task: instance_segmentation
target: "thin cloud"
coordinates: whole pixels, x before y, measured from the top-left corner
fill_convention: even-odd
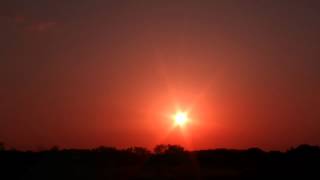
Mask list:
[[[15,23],[22,23],[26,22],[26,17],[21,15],[16,15],[18,16],[15,16],[12,18]]]
[[[1,19],[3,19],[8,23],[17,25],[16,28],[26,31],[31,32],[42,32],[50,30],[56,27],[58,22],[49,20],[49,21],[36,20],[32,18],[27,17],[22,15],[16,15],[14,16],[1,16]]]
[[[4,22],[18,24],[22,24],[27,22],[27,18],[25,16],[21,15],[10,16],[6,15],[1,15],[0,18],[3,22],[4,19]]]
[[[35,22],[28,25],[25,29],[29,31],[36,32],[40,32],[47,31],[55,27],[56,27],[57,23],[58,22],[51,21],[47,21],[49,22]]]

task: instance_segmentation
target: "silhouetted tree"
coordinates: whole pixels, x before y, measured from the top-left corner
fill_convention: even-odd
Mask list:
[[[51,147],[49,151],[56,152],[58,152],[60,150],[59,146],[53,146],[52,149]]]
[[[151,153],[148,149],[141,147],[131,147],[125,150],[128,152],[133,153],[137,155],[143,156],[150,155]]]
[[[182,153],[184,152],[184,148],[182,146],[176,145],[169,145],[171,144],[166,145],[160,144],[162,145],[157,145],[154,149],[154,153],[157,154],[177,154]]]
[[[187,151],[181,146],[177,145],[167,145],[161,144],[154,147],[154,154],[142,147],[133,147],[123,150],[119,150],[115,148],[102,146],[91,150],[81,149],[66,149],[60,150],[55,146],[49,150],[44,150],[40,152],[24,151],[4,151],[0,153],[0,162],[1,177],[11,177],[1,179],[32,179],[36,180],[45,179],[94,179],[201,179],[277,179],[277,177],[283,177],[283,179],[292,179],[298,177],[303,177],[300,179],[319,179],[320,148],[318,146],[302,145],[285,152],[272,151],[266,152],[258,148],[252,148],[245,150],[221,149],[209,150]],[[0,146],[3,151],[5,145],[1,142]]]
[[[167,149],[165,153],[168,154],[180,154],[184,152],[185,151],[183,147],[178,145],[168,145]]]
[[[297,147],[293,149],[289,150],[290,153],[290,151],[292,152],[305,153],[318,152],[320,149],[318,146],[314,146],[305,144],[301,144],[303,145],[300,145]]]
[[[98,147],[92,150],[95,152],[117,152],[117,149],[113,147],[100,146]]]
[[[167,145],[161,144],[159,145],[157,145],[154,149],[154,153],[157,154],[164,154],[167,149]]]

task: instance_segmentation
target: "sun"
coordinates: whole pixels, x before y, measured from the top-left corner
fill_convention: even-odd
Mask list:
[[[183,126],[188,122],[189,118],[188,119],[188,114],[185,112],[184,112],[179,111],[175,113],[173,117],[175,124],[179,126]]]

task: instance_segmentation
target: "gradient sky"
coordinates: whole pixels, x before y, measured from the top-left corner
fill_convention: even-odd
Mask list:
[[[56,145],[62,147],[91,148],[101,145],[121,147],[142,146],[150,148],[159,143],[169,143],[180,144],[192,149],[225,147],[230,148],[244,148],[256,146],[266,149],[284,149],[303,143],[320,144],[320,1],[269,0],[155,1],[137,1],[69,0],[65,1],[49,0],[1,0],[0,5],[0,140],[8,146],[23,149],[47,148]],[[167,117],[176,111],[177,107],[188,111],[192,120],[184,129],[172,128],[172,120]]]

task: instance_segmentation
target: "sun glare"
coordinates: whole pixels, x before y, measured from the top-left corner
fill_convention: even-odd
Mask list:
[[[176,125],[180,126],[184,126],[188,121],[189,117],[188,119],[188,114],[185,112],[177,112],[174,116],[174,120]]]

